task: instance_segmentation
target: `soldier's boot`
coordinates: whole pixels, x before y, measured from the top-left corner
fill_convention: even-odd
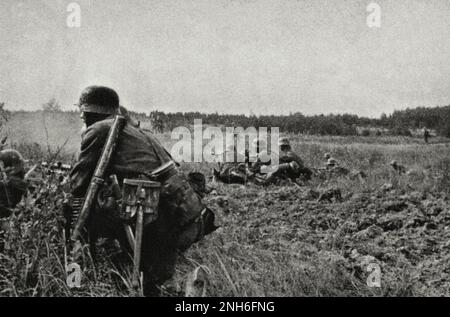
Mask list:
[[[177,250],[166,246],[165,247],[161,246],[161,248],[157,247],[152,252],[153,256],[148,253],[143,255],[142,261],[144,274],[143,279],[143,294],[147,297],[157,297],[161,296],[161,286],[174,275],[177,256]]]

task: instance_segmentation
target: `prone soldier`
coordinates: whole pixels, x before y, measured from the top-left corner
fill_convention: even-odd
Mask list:
[[[220,170],[218,171],[214,169],[214,176],[219,180],[225,183],[230,184],[234,183],[239,184],[245,184],[247,180],[247,170],[246,159],[245,155],[238,153],[235,145],[228,145],[225,151],[225,162],[220,166]]]
[[[324,157],[326,161],[325,166],[327,170],[331,170],[336,167],[340,165],[339,164],[337,160],[335,158],[331,157],[331,155],[330,153],[326,153],[324,156]]]
[[[391,161],[390,165],[396,173],[400,174],[398,175],[405,174],[407,172],[406,167],[404,165],[400,164],[395,160]]]
[[[333,157],[332,157],[330,153],[325,153],[324,157],[326,161],[325,166],[325,170],[328,172],[329,176],[347,176],[350,174],[350,170],[343,166],[341,166],[339,162]],[[356,175],[359,174],[359,171],[355,171],[352,173]]]

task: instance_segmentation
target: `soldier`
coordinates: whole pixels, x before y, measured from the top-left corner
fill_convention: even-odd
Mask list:
[[[424,128],[424,133],[423,135],[425,143],[427,143],[428,144],[430,136],[430,133],[428,129],[426,128]]]
[[[360,171],[355,170],[351,173],[350,170],[345,167],[340,165],[338,161],[334,158],[332,157],[330,153],[325,153],[324,158],[326,161],[325,166],[325,170],[327,174],[327,177],[335,176],[337,177],[342,176],[346,176],[350,174],[354,174],[352,175],[354,176],[350,175],[351,178],[359,178],[358,174],[359,175],[363,178],[365,178],[364,173]]]
[[[0,192],[0,218],[8,217],[11,213],[11,208],[14,208],[17,204],[21,200],[27,189],[27,183],[24,178],[25,176],[25,163],[23,157],[18,151],[10,149],[7,149],[0,151],[0,167],[1,171]]]
[[[18,151],[9,149],[0,151],[0,168],[1,172],[0,189],[0,252],[2,252],[5,247],[4,240],[5,235],[9,227],[7,219],[11,214],[12,210],[22,198],[27,189],[27,183],[24,178],[25,174],[24,161],[21,154]]]
[[[407,172],[406,167],[398,163],[397,161],[393,160],[390,164],[393,169],[394,169],[396,173],[401,174],[405,174]]]
[[[221,181],[228,184],[236,183],[237,184],[245,184],[247,180],[247,170],[245,160],[245,155],[238,153],[235,145],[230,145],[226,147],[225,156],[225,163],[220,167],[220,171],[214,170],[214,175]]]
[[[251,172],[254,177],[255,181],[261,184],[270,184],[281,179],[289,179],[294,180],[302,175],[307,180],[311,179],[312,171],[304,166],[303,162],[298,155],[295,154],[291,149],[289,141],[286,137],[279,140],[280,151],[278,158],[278,165],[272,165],[271,155],[268,154],[265,140],[261,139],[257,139],[254,143],[254,145],[257,149],[256,161],[252,165],[250,169]],[[263,171],[263,167],[271,165],[269,167]]]
[[[335,158],[331,157],[331,155],[330,153],[326,153],[324,156],[324,157],[326,161],[326,169],[329,170],[330,170],[338,166],[339,165],[337,160]]]
[[[306,180],[310,180],[312,175],[312,171],[306,167],[302,160],[296,153],[292,151],[289,139],[287,137],[283,137],[279,139],[279,147],[280,151],[279,158],[279,163],[282,164],[287,163],[296,162],[298,166],[297,170],[292,169],[288,169],[285,173],[290,179],[295,179],[301,176],[305,178]]]
[[[159,294],[159,287],[173,275],[178,252],[186,250],[189,246],[216,229],[214,222],[214,213],[203,204],[200,197],[193,189],[186,176],[179,171],[175,164],[168,164],[167,170],[156,180],[162,184],[158,209],[159,213],[157,220],[144,228],[144,233],[142,249],[142,270],[144,274],[144,296],[154,296]],[[115,115],[119,113],[119,95],[111,88],[100,86],[91,86],[82,91],[78,104],[86,129],[82,134],[81,149],[78,160],[71,173],[71,193],[75,199],[84,198],[97,163],[101,155],[102,149],[114,119]],[[108,175],[116,175],[120,186],[125,178],[135,179],[145,178],[148,173],[165,164],[172,161],[172,157],[163,147],[153,135],[138,128],[135,124],[127,122],[120,135],[107,172]],[[129,251],[128,242],[121,221],[113,216],[116,213],[102,212],[101,205],[91,212],[87,230],[95,237],[100,236],[117,239],[125,251]]]

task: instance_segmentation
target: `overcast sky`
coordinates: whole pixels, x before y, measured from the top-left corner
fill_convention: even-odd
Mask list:
[[[108,85],[118,91],[122,104],[135,111],[193,111],[256,114],[300,112],[307,114],[348,112],[368,116],[377,116],[407,107],[450,105],[450,0],[375,0],[381,7],[381,28],[370,28],[366,25],[368,0],[282,0],[276,1],[254,0],[132,0],[94,0],[77,1],[81,8],[81,28],[70,28],[66,25],[68,0],[37,1],[0,0],[0,7],[0,101],[6,102],[8,109],[36,109],[53,96],[67,109],[72,108],[82,88],[92,84]]]

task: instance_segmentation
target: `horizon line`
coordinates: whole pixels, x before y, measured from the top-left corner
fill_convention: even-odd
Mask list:
[[[292,112],[288,114],[260,114],[252,113],[254,114],[234,113],[221,113],[217,111],[215,112],[190,111],[184,112],[181,111],[177,112],[168,112],[161,110],[152,110],[148,112],[141,112],[130,109],[125,107],[130,113],[141,115],[143,114],[147,116],[153,112],[160,112],[166,114],[181,114],[198,113],[202,115],[215,115],[226,116],[263,117],[269,116],[288,117],[293,115],[300,114],[306,117],[323,116],[341,116],[346,115],[355,116],[361,119],[380,119],[383,114],[387,116],[391,115],[397,111],[401,112],[402,111],[420,109],[424,109],[431,108],[429,109],[450,107],[450,103],[446,105],[428,106],[407,107],[403,109],[395,109],[391,112],[387,113],[383,112],[376,117],[362,116],[355,113],[343,112],[333,112],[313,114],[306,114],[300,111]],[[40,112],[45,112],[45,109],[36,109],[32,110],[18,109],[12,110],[5,107],[4,109],[12,113],[17,112],[27,113]],[[73,110],[62,108],[60,110],[54,111],[46,111],[49,112],[76,113],[80,111],[76,110]]]

